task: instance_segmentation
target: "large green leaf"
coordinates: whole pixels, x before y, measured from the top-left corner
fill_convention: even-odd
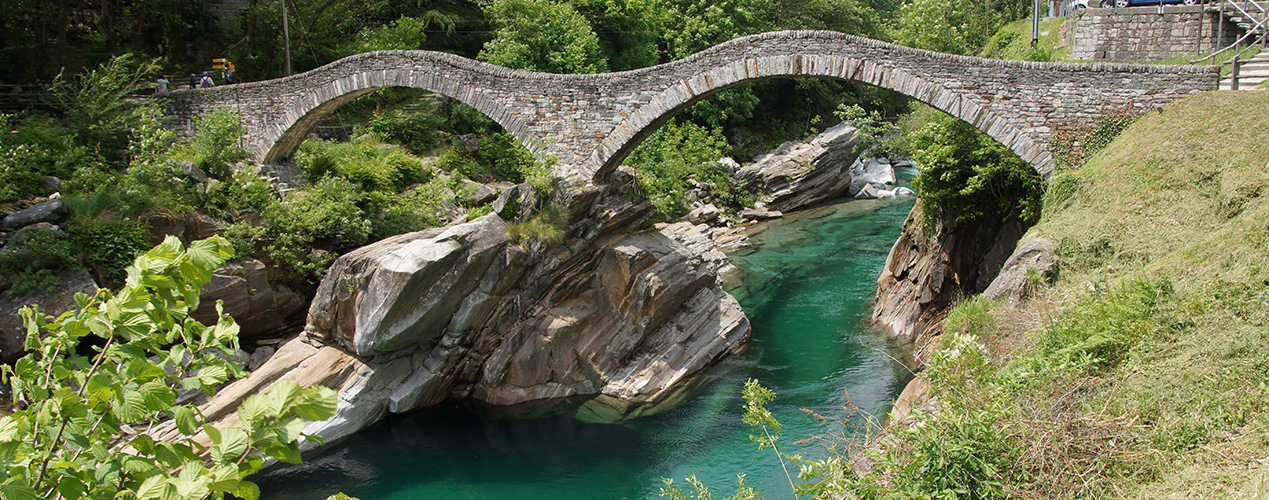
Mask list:
[[[294,405],[291,410],[299,417],[310,421],[321,421],[333,417],[337,410],[338,400],[337,393],[332,389],[322,386],[314,386],[305,390],[305,396],[300,403]]]
[[[10,416],[0,417],[0,442],[7,442],[19,439],[20,426],[18,420]]]
[[[173,418],[179,430],[185,435],[192,435],[198,432],[198,425],[196,416],[194,410],[187,406],[174,406],[169,409],[169,413]]]
[[[297,464],[302,462],[301,455],[296,444],[292,443],[275,443],[265,447],[263,450],[265,454],[286,463]]]
[[[176,395],[174,391],[159,380],[154,380],[143,385],[138,389],[144,398],[146,409],[150,412],[162,412],[166,411],[174,405]]]
[[[122,422],[136,422],[142,420],[147,414],[144,396],[135,390],[123,389],[120,395],[111,404],[112,413]]]
[[[38,497],[34,489],[27,485],[14,479],[10,479],[11,482],[0,484],[0,499],[5,500],[34,500]]]
[[[238,488],[233,491],[232,494],[237,497],[244,500],[258,500],[260,495],[259,487],[255,484],[249,481],[241,481]]]
[[[59,481],[57,487],[58,494],[67,499],[77,499],[82,497],[87,490],[87,485],[82,481],[74,477],[68,476],[63,476]]]
[[[177,500],[175,488],[170,483],[170,478],[160,474],[156,474],[145,479],[137,489],[136,493],[139,500]]]
[[[245,453],[250,445],[250,439],[247,433],[241,429],[232,427],[220,430],[221,438],[219,443],[211,448],[211,452],[213,460],[217,465],[235,461]]]

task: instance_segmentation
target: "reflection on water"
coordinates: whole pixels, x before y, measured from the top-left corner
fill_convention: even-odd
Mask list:
[[[906,380],[907,372],[894,358],[897,354],[867,322],[877,277],[912,203],[911,198],[840,203],[794,214],[772,223],[752,238],[757,249],[732,258],[744,272],[731,285],[754,325],[754,339],[748,351],[712,367],[683,405],[660,415],[622,424],[590,424],[577,419],[571,406],[552,412],[539,408],[503,410],[453,402],[391,418],[355,435],[301,465],[272,470],[258,478],[264,499],[314,499],[339,491],[367,500],[432,498],[443,499],[656,499],[662,477],[682,478],[693,473],[720,493],[730,493],[737,473],[747,473],[746,482],[776,497],[787,493],[788,483],[771,450],[757,450],[741,421],[740,389],[747,378],[756,378],[779,394],[770,409],[785,424],[784,451],[810,457],[823,456],[822,442],[794,445],[792,441],[816,435],[851,435],[870,416],[883,416]],[[830,419],[826,426],[799,409],[807,408]],[[847,399],[867,414],[849,415]]]

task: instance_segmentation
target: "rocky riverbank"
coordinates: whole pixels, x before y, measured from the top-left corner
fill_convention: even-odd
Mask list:
[[[895,182],[889,165],[856,157],[853,129],[841,125],[804,144],[788,144],[739,171],[736,179],[754,187],[761,196],[759,207],[728,218],[705,204],[681,221],[644,230],[651,207],[629,174],[618,172],[608,186],[572,186],[554,202],[568,211],[559,242],[511,239],[508,223],[495,213],[433,229],[391,237],[345,254],[335,261],[310,302],[303,333],[272,341],[305,302],[284,286],[270,282],[267,266],[249,258],[224,266],[202,293],[208,308],[219,299],[243,327],[244,337],[259,346],[246,364],[253,374],[224,388],[202,406],[203,412],[220,426],[234,423],[233,411],[244,398],[284,378],[338,389],[339,407],[335,419],[310,424],[306,431],[332,442],[384,417],[453,398],[469,398],[501,406],[558,398],[585,398],[582,417],[596,421],[615,421],[653,413],[673,402],[697,372],[728,354],[744,348],[750,327],[736,299],[721,290],[722,275],[732,268],[719,245],[744,246],[746,224],[850,193],[885,190]]]

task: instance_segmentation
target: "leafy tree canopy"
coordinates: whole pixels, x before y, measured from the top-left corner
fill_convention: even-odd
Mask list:
[[[569,4],[550,0],[495,0],[486,7],[487,16],[498,26],[494,39],[486,43],[477,59],[510,68],[553,73],[594,73],[607,71],[607,61],[600,49],[598,38],[585,18]]]

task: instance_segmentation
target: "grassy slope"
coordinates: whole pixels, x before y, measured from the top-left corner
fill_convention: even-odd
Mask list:
[[[1115,490],[1145,498],[1263,498],[1269,494],[1269,467],[1255,461],[1269,455],[1269,388],[1269,175],[1269,93],[1206,93],[1174,104],[1165,112],[1143,118],[1080,169],[1057,176],[1052,184],[1043,219],[1034,229],[1058,245],[1061,279],[1023,307],[1033,316],[1052,317],[1053,311],[1071,305],[1097,282],[1114,284],[1144,275],[1171,284],[1171,291],[1162,295],[1159,310],[1179,327],[1154,332],[1133,343],[1125,360],[1103,376],[1105,384],[1085,400],[1086,407],[1139,420],[1150,443],[1140,449],[1156,456],[1157,472],[1133,479]],[[1022,351],[1029,342],[1016,343]]]

